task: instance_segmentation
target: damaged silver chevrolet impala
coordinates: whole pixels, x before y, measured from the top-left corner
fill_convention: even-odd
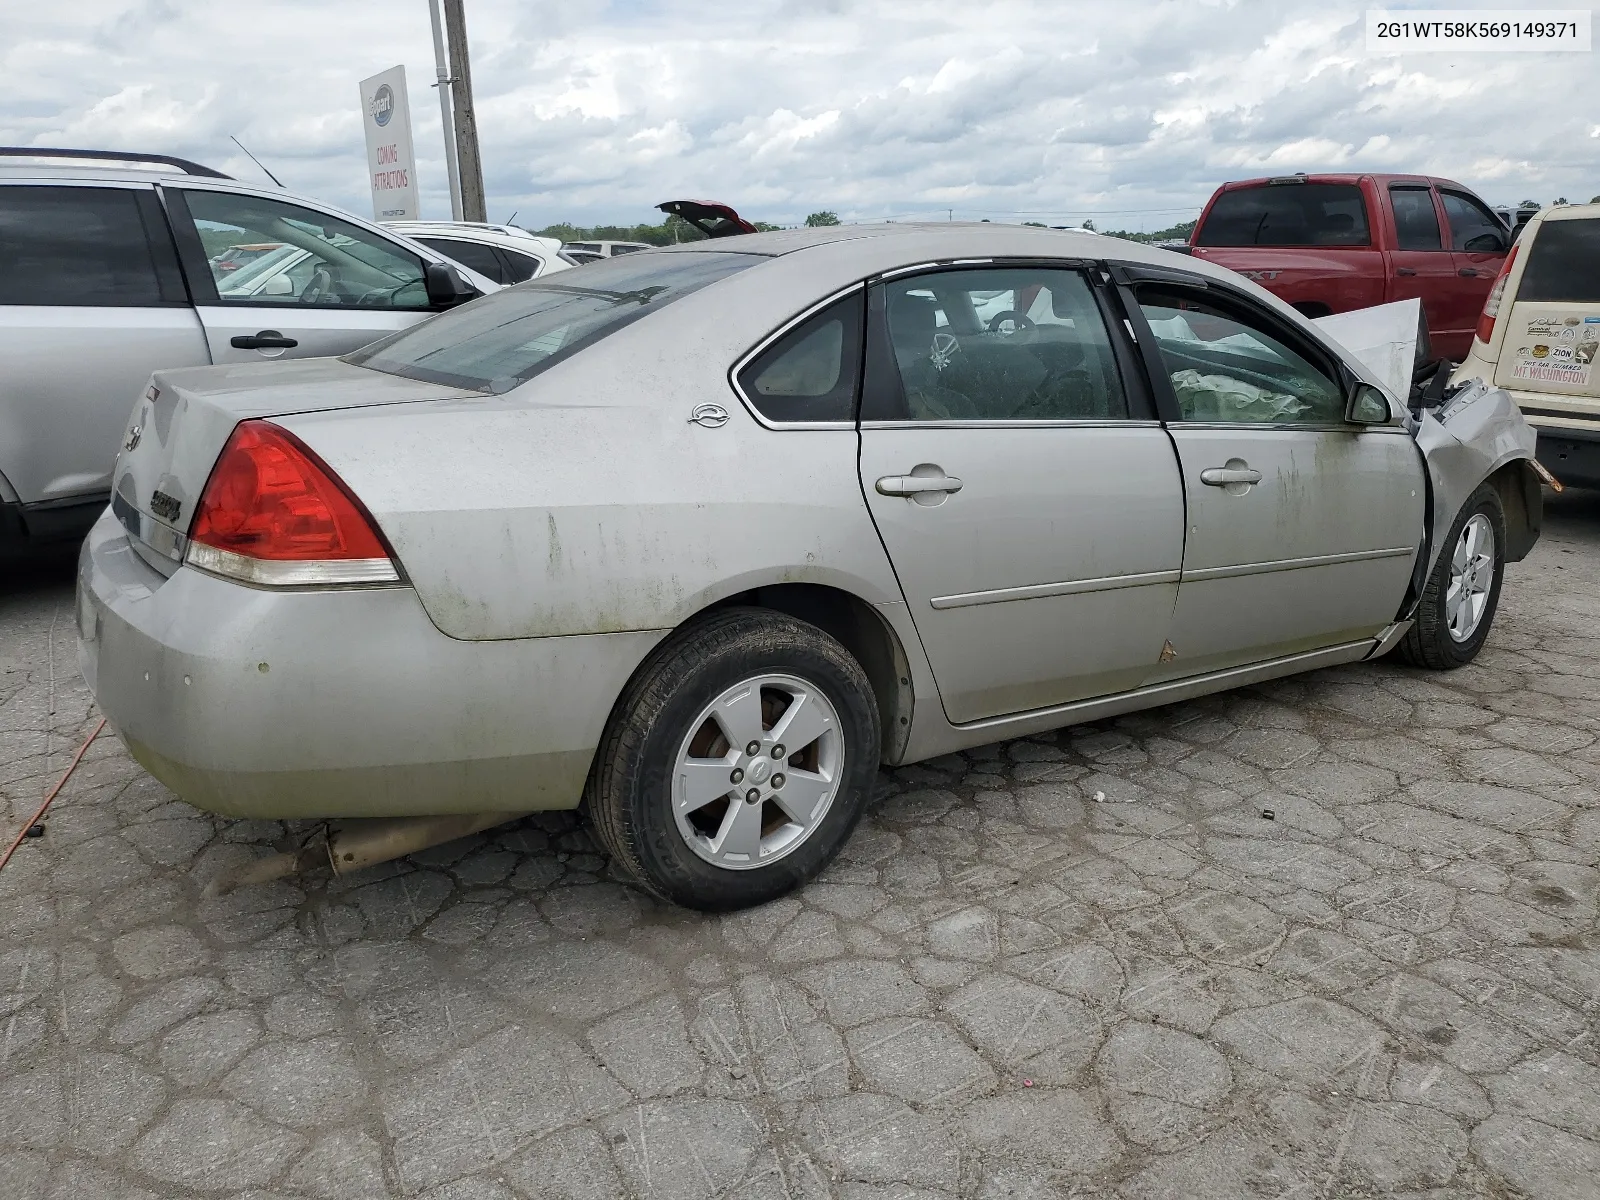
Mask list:
[[[1105,237],[1015,227],[890,225],[747,234],[610,260],[490,295],[341,358],[158,372],[130,419],[108,509],[81,553],[79,618],[84,671],[104,713],[137,759],[192,805],[237,817],[325,818],[336,870],[532,811],[583,806],[617,865],[662,897],[705,909],[730,909],[774,898],[815,875],[850,836],[879,767],[1392,651],[1431,669],[1469,663],[1489,635],[1506,565],[1529,553],[1541,516],[1532,434],[1504,392],[1474,384],[1414,407],[1409,379],[1222,268]]]

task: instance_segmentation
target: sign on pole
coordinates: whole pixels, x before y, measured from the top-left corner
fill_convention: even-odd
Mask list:
[[[395,66],[360,83],[374,216],[378,222],[416,220],[420,218],[409,107],[404,66]]]

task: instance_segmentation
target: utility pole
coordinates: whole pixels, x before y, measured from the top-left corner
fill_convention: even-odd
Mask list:
[[[452,220],[463,221],[461,188],[459,176],[451,103],[449,91],[451,80],[438,0],[429,0],[436,66],[436,82],[434,86],[438,92],[451,206]]]
[[[487,217],[479,145],[474,110],[463,0],[442,0],[449,54],[454,126],[462,204],[462,220],[485,223]]]

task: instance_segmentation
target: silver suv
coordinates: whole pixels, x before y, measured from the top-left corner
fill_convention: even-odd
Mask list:
[[[0,549],[80,538],[108,502],[112,468],[133,406],[152,371],[163,368],[341,354],[499,286],[430,249],[347,214],[285,192],[249,187],[209,168],[177,158],[111,152],[0,147],[0,396]]]

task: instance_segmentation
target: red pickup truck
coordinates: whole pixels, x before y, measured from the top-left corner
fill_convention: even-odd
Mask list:
[[[1310,317],[1322,316],[1420,296],[1434,354],[1460,360],[1467,354],[1486,296],[1503,268],[1511,233],[1486,204],[1465,187],[1445,179],[1411,175],[1299,174],[1226,183],[1210,199],[1190,238],[1190,253],[1246,275]]]

